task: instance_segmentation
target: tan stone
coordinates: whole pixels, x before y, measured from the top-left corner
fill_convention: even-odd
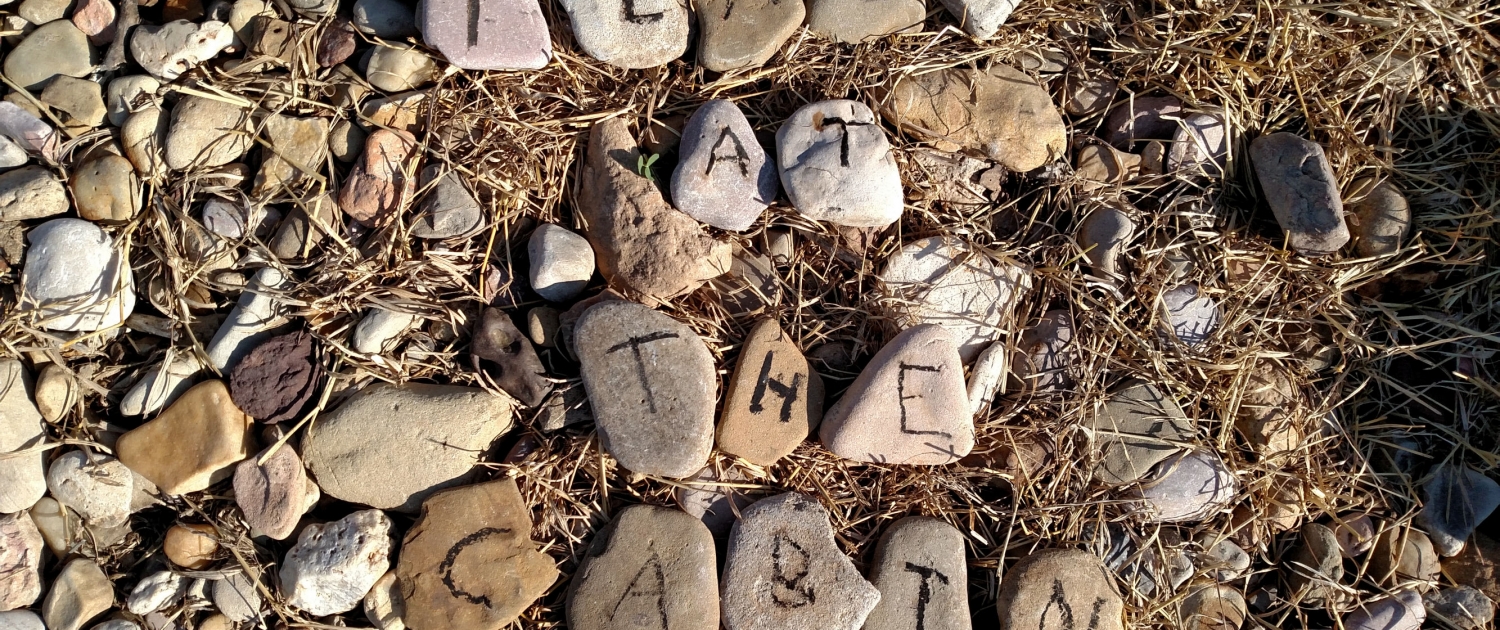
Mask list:
[[[87,220],[122,222],[134,217],[140,206],[140,194],[138,181],[131,161],[121,156],[110,154],[101,154],[78,167],[73,173],[70,182],[79,215]]]
[[[136,472],[156,484],[163,493],[175,495],[204,490],[214,483],[231,475],[235,464],[247,457],[255,446],[251,429],[254,421],[235,406],[223,381],[211,380],[192,387],[155,419],[121,436],[117,444],[118,458]]]
[[[761,466],[769,466],[789,454],[816,429],[823,412],[823,387],[821,378],[811,370],[799,348],[774,320],[766,319],[757,324],[746,338],[734,372],[729,382],[717,435],[718,449]]]
[[[1139,176],[1141,168],[1141,156],[1121,151],[1101,142],[1086,144],[1077,151],[1075,170],[1078,176],[1084,180],[1084,187],[1088,189],[1097,188],[1105,184],[1123,184]]]
[[[396,572],[405,604],[404,624],[414,630],[441,630],[453,627],[474,630],[497,630],[511,623],[555,582],[559,573],[551,558],[537,551],[530,538],[531,514],[513,478],[505,479],[452,489],[432,495],[422,504],[422,517],[406,534]]]
[[[360,116],[376,127],[385,127],[414,133],[422,128],[422,108],[427,95],[425,91],[414,91],[369,100],[360,107]]]
[[[1270,364],[1260,364],[1247,375],[1235,422],[1236,429],[1248,440],[1255,451],[1264,456],[1296,450],[1300,446],[1303,435],[1297,415],[1302,396],[1285,371]]]
[[[1067,130],[1048,92],[1019,70],[997,63],[986,72],[972,69],[953,68],[906,78],[897,83],[882,113],[887,119],[918,136],[932,140],[937,148],[950,151],[962,149],[983,154],[1014,171],[1028,172],[1064,155],[1066,147]]]
[[[86,558],[77,558],[68,563],[54,581],[42,606],[42,615],[47,627],[52,630],[80,630],[92,619],[110,609],[114,602],[113,586],[96,562]]]
[[[343,184],[338,201],[339,207],[348,215],[363,224],[373,226],[383,222],[409,204],[416,190],[415,168],[408,164],[416,150],[416,140],[411,134],[401,131],[393,131],[381,129],[371,134],[366,142],[362,159],[356,163]]]
[[[1068,549],[1049,549],[1037,552],[1023,559],[1003,574],[997,604],[1001,630],[1073,630],[1074,626],[1069,620],[1091,620],[1086,627],[1096,630],[1121,630],[1123,626],[1123,600],[1115,590],[1112,579],[1099,559],[1088,552]]]
[[[167,532],[163,545],[163,552],[174,564],[191,570],[203,569],[212,564],[219,545],[216,539],[217,535],[215,528],[205,524],[173,525]]]
[[[325,118],[308,117],[304,118],[279,115],[266,117],[262,129],[269,147],[262,152],[266,156],[257,174],[252,194],[257,197],[273,194],[280,189],[317,176],[324,166],[328,152],[329,121]]]
[[[568,625],[573,630],[622,630],[629,628],[653,627],[652,622],[677,630],[718,630],[720,613],[714,540],[708,528],[696,518],[678,509],[638,504],[625,507],[596,538],[571,581],[566,604]]]
[[[1370,552],[1368,575],[1378,584],[1389,584],[1396,575],[1423,580],[1434,580],[1440,571],[1439,558],[1429,537],[1421,531],[1409,527],[1388,525],[1387,529],[1381,532]]]

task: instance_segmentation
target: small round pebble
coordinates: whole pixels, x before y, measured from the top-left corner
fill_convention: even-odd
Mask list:
[[[169,560],[181,567],[194,570],[202,569],[212,564],[219,546],[216,540],[216,530],[210,525],[200,524],[184,525],[178,524],[168,530],[162,547]]]

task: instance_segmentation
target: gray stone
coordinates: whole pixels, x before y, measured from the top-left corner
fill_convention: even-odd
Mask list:
[[[988,409],[995,400],[1007,376],[1006,351],[1004,342],[993,342],[981,353],[974,364],[967,382],[968,399],[971,413],[978,416]]]
[[[1217,454],[1204,450],[1193,450],[1167,459],[1158,464],[1156,473],[1143,481],[1138,495],[1144,500],[1146,513],[1141,516],[1147,522],[1194,522],[1204,520],[1213,513],[1226,507],[1233,498],[1237,489],[1237,483],[1232,473]]]
[[[239,160],[255,143],[249,132],[250,112],[233,103],[195,96],[185,96],[173,109],[170,127],[164,147],[166,167],[175,170],[183,170],[191,166],[208,167],[222,166]]]
[[[13,610],[15,611],[0,612],[0,630],[46,630],[42,620],[35,613],[28,610]]]
[[[54,21],[63,19],[74,5],[74,0],[24,0],[17,7],[16,12],[19,16],[36,25],[42,25]]]
[[[147,369],[121,400],[120,411],[125,416],[138,416],[153,412],[164,407],[193,385],[192,380],[205,366],[192,352],[174,355]]]
[[[360,32],[387,40],[400,40],[418,35],[415,16],[412,8],[400,0],[355,0],[352,10],[352,22]]]
[[[346,612],[360,605],[364,597],[379,578],[390,569],[393,522],[380,510],[362,510],[329,524],[310,524],[302,532],[295,546],[288,551],[280,571],[280,581],[289,605],[315,616],[324,616]]]
[[[846,100],[829,100],[812,103],[797,110],[778,130],[776,138],[781,182],[794,206],[807,218],[852,227],[884,227],[902,216],[904,200],[899,172],[885,134],[871,110],[862,103]]]
[[[1423,507],[1417,521],[1426,528],[1440,554],[1446,557],[1457,555],[1477,526],[1488,518],[1500,504],[1500,485],[1486,475],[1469,467],[1450,463],[1437,468],[1430,479],[1423,487]]]
[[[512,410],[508,399],[477,388],[416,384],[401,385],[375,384],[361,390],[337,408],[320,416],[303,440],[303,459],[324,493],[337,499],[414,514],[425,498],[438,490],[465,483],[491,443],[512,426]]]
[[[578,630],[609,630],[656,625],[682,630],[719,630],[719,603],[714,540],[707,527],[695,517],[675,509],[637,504],[622,509],[608,526],[601,530],[583,558],[568,590],[566,608],[569,627]]]
[[[1284,561],[1283,572],[1293,601],[1300,600],[1311,607],[1327,607],[1341,598],[1340,585],[1344,572],[1340,549],[1335,535],[1331,529],[1319,523],[1309,522],[1303,525],[1300,532],[1300,543],[1291,557]]]
[[[1050,392],[1070,387],[1074,381],[1070,373],[1077,359],[1077,349],[1072,343],[1074,336],[1074,321],[1069,311],[1060,309],[1048,311],[1035,323],[1023,332],[1011,368],[1014,382],[1018,388],[1041,392]]]
[[[200,24],[184,20],[176,20],[160,26],[141,25],[130,32],[130,51],[133,58],[151,75],[163,81],[172,81],[202,63],[213,58],[234,43],[235,31],[227,24],[216,21],[206,21]]]
[[[691,328],[643,305],[620,301],[598,303],[583,313],[575,327],[574,344],[603,447],[624,467],[637,473],[679,478],[690,476],[702,468],[712,450],[717,381],[713,359],[704,343]]]
[[[402,591],[395,572],[390,571],[380,578],[364,598],[363,607],[367,619],[379,630],[405,630],[406,627],[402,619],[405,615],[405,605]]]
[[[484,373],[503,391],[515,398],[523,407],[538,407],[552,390],[552,382],[530,342],[515,325],[509,314],[499,308],[487,307],[473,334],[470,348],[471,358],[475,369]]]
[[[285,540],[293,533],[303,514],[309,507],[309,499],[316,500],[312,493],[318,490],[307,476],[301,459],[290,445],[283,445],[261,465],[260,461],[264,452],[239,463],[236,467],[233,479],[236,502],[253,531],[276,540]]]
[[[1249,615],[1245,599],[1236,589],[1226,585],[1208,585],[1197,588],[1181,602],[1178,617],[1181,630],[1223,630],[1240,628]]]
[[[688,6],[679,0],[562,0],[562,6],[567,12],[577,42],[584,52],[598,60],[625,69],[639,69],[660,66],[680,57],[687,51],[690,26]]]
[[[1182,112],[1181,102],[1172,96],[1152,97],[1127,97],[1107,116],[1102,129],[1105,140],[1116,148],[1125,151],[1131,151],[1136,142],[1156,140],[1165,142],[1173,138],[1178,127],[1176,121]]]
[[[29,157],[25,148],[17,142],[4,135],[0,135],[0,172],[27,164]]]
[[[1183,175],[1205,175],[1218,178],[1224,174],[1229,145],[1231,141],[1228,127],[1219,117],[1209,114],[1198,113],[1187,116],[1180,122],[1167,155],[1166,168]]]
[[[114,246],[113,239],[95,224],[79,219],[61,218],[51,220],[31,230],[27,237],[30,243],[22,273],[23,298],[19,310],[34,313],[41,318],[40,326],[49,330],[66,331],[96,331],[119,325],[133,312],[136,300],[131,268]]]
[[[42,593],[41,579],[42,551],[45,540],[28,513],[22,510],[12,514],[0,514],[0,610],[10,610],[30,606]],[[5,628],[4,618],[0,616],[0,629]]]
[[[33,402],[34,379],[18,360],[0,360],[0,453],[6,454],[40,447],[45,441],[44,423],[40,413]],[[33,506],[46,492],[45,452],[39,451],[32,455],[0,458],[0,514],[19,512]]]
[[[1251,558],[1245,550],[1232,540],[1213,533],[1206,533],[1198,540],[1203,550],[1198,556],[1197,564],[1205,569],[1217,582],[1229,582],[1243,575],[1251,567]]]
[[[759,67],[769,60],[800,27],[806,15],[806,8],[803,2],[784,2],[777,0],[705,0],[695,6],[700,29],[698,56],[699,64],[709,70],[718,72]]]
[[[870,578],[880,593],[880,600],[866,620],[863,630],[906,630],[916,627],[928,630],[968,630],[972,627],[969,609],[964,535],[952,526],[938,519],[914,516],[900,519],[889,527],[878,543]]]
[[[422,187],[428,190],[419,207],[420,213],[412,228],[412,234],[420,238],[443,239],[470,235],[484,226],[483,212],[478,202],[466,187],[456,171],[450,171],[438,177],[442,170],[442,165],[434,164],[424,168],[422,175]]]
[[[8,101],[0,101],[0,133],[25,151],[38,154],[49,159],[53,158],[58,147],[58,137],[51,125],[39,119],[36,115]],[[9,167],[19,166],[25,162],[24,156],[17,156],[14,150],[7,146],[5,164]]]
[[[965,31],[978,39],[988,39],[993,37],[1019,3],[1019,0],[943,0],[943,4],[950,14],[957,18]]]
[[[3,68],[8,79],[23,88],[34,93],[41,91],[54,77],[65,76],[80,78],[88,76],[97,60],[96,56],[85,34],[68,20],[57,20],[39,26],[5,56]]]
[[[241,202],[227,200],[220,197],[210,197],[204,204],[201,211],[201,222],[207,230],[226,239],[236,240],[244,238],[252,234],[259,237],[264,237],[272,226],[281,218],[274,209],[262,206],[248,207]]]
[[[1423,598],[1425,613],[1462,630],[1480,630],[1487,627],[1493,620],[1495,612],[1495,604],[1484,592],[1469,586],[1454,587],[1428,592]]]
[[[1179,452],[1181,444],[1191,440],[1195,432],[1194,423],[1188,420],[1176,401],[1152,384],[1132,380],[1110,396],[1101,409],[1085,418],[1080,425],[1094,432],[1094,439],[1100,444],[1101,458],[1094,470],[1095,478],[1110,484],[1126,484],[1142,479],[1158,463]]]
[[[1123,279],[1125,270],[1121,258],[1135,234],[1136,225],[1129,215],[1114,205],[1103,205],[1095,208],[1079,226],[1078,241],[1094,275],[1104,279],[1113,280]]]
[[[60,503],[78,512],[83,519],[91,524],[107,527],[119,526],[127,522],[131,513],[132,501],[135,492],[132,472],[116,458],[99,453],[91,454],[80,451],[70,451],[53,460],[48,470],[47,483],[51,495]]]
[[[723,623],[726,630],[771,630],[789,628],[816,628],[820,630],[858,630],[881,598],[881,592],[863,578],[836,542],[827,511],[814,498],[798,493],[787,493],[760,500],[743,511],[741,520],[732,528],[721,583]]]
[[[1167,291],[1161,295],[1161,299],[1163,310],[1162,314],[1176,339],[1191,346],[1199,346],[1206,342],[1217,330],[1222,322],[1222,316],[1216,300],[1203,293],[1196,284],[1184,284]]]
[[[540,226],[534,231],[528,242],[528,254],[530,262],[530,280],[532,289],[544,298],[554,302],[566,302],[577,296],[586,286],[594,271],[595,259],[594,252],[587,239],[556,224],[547,223]]]
[[[256,582],[243,572],[235,572],[220,580],[215,581],[212,590],[212,599],[219,611],[231,620],[238,623],[246,623],[260,618],[263,605],[263,599]]]
[[[1358,557],[1371,549],[1376,541],[1376,537],[1373,523],[1368,514],[1359,513],[1342,515],[1336,518],[1333,526],[1343,557],[1352,559]]]
[[[1336,177],[1321,145],[1289,133],[1281,132],[1262,136],[1251,142],[1249,152],[1261,189],[1278,222],[1285,231],[1291,247],[1299,253],[1309,256],[1320,256],[1335,252],[1348,242],[1350,235],[1344,219],[1344,209]]]
[[[1345,615],[1342,620],[1345,630],[1418,630],[1426,619],[1427,613],[1421,597],[1417,591],[1410,589],[1403,589],[1393,594],[1368,602]]]
[[[1082,76],[1070,75],[1067,79],[1065,86],[1064,110],[1072,116],[1085,117],[1098,113],[1110,105],[1118,91],[1118,81],[1105,76]],[[1004,2],[1009,0],[998,0]]]
[[[40,101],[57,111],[59,117],[69,129],[80,130],[96,128],[103,124],[106,113],[101,87],[97,82],[61,75],[53,78],[38,97]]]
[[[109,82],[105,89],[105,99],[108,121],[115,126],[123,126],[131,113],[137,110],[136,103],[142,96],[154,97],[161,84],[156,78],[144,74],[117,77]]]
[[[1356,182],[1352,188],[1357,192],[1351,205],[1352,220],[1350,228],[1358,255],[1362,257],[1375,257],[1388,255],[1398,251],[1410,227],[1411,213],[1407,199],[1389,179],[1377,182],[1374,178],[1366,177]]]
[[[679,151],[681,158],[672,176],[671,187],[673,201],[677,208],[702,222],[725,230],[742,231],[749,228],[777,195],[777,177],[775,167],[758,142],[749,122],[735,104],[726,100],[716,99],[704,103],[688,119],[682,131],[682,140]]]
[[[408,45],[391,43],[382,45],[378,44],[372,48],[368,58],[366,77],[370,84],[378,89],[389,92],[404,92],[426,86],[437,78],[439,71],[434,59]]]
[[[0,174],[0,220],[7,221],[29,220],[49,217],[67,212],[70,206],[66,190],[61,182],[46,168],[39,166],[26,166]]]
[[[958,238],[937,236],[910,242],[890,257],[879,274],[899,324],[906,327],[923,324],[940,324],[953,336],[963,361],[969,362],[1000,335],[1000,326],[1011,316],[1017,302],[1031,288],[1030,270],[1019,265],[996,261]]]
[[[328,143],[330,152],[333,157],[344,163],[351,163],[363,155],[363,149],[368,133],[359,125],[347,120],[342,120],[334,125],[329,134]]]
[[[843,458],[866,462],[926,465],[944,465],[967,456],[974,446],[974,428],[969,407],[963,368],[953,337],[940,325],[926,324],[907,329],[885,345],[874,357],[837,404],[828,411],[820,429],[821,440],[829,450]]]
[[[1123,630],[1123,601],[1116,591],[1105,568],[1095,556],[1087,552],[1069,549],[1049,549],[1036,552],[1024,558],[1003,575],[997,603],[1001,628],[1020,628],[1044,630],[1072,630],[1074,618],[1088,618],[1091,630]]]
[[[114,601],[112,584],[96,562],[86,558],[78,558],[68,562],[52,584],[41,609],[46,626],[49,630],[81,630],[89,621],[110,609]]]
[[[279,291],[287,281],[285,275],[276,267],[266,267],[257,271],[216,333],[206,349],[209,362],[221,373],[229,373],[245,355],[274,333],[276,328],[287,322],[286,317],[279,312],[281,306],[273,293]]]
[[[868,38],[877,37],[920,27],[926,15],[926,9],[923,3],[916,0],[809,0],[807,10],[807,28],[814,33],[840,43],[858,43]]]
[[[142,616],[155,612],[172,605],[182,597],[186,584],[185,578],[169,570],[165,570],[154,573],[139,581],[132,590],[126,602],[126,609],[133,614]]]
[[[425,43],[442,53],[451,64],[468,70],[518,70],[543,68],[553,57],[547,22],[537,0],[482,0],[476,5],[467,0],[423,0],[419,5],[418,19]],[[470,6],[478,6],[480,28],[471,31]],[[654,11],[646,7],[637,7],[637,14],[648,14]]]
[[[355,351],[365,354],[378,354],[394,348],[399,342],[401,336],[420,320],[418,316],[375,307],[369,308],[356,326],[351,338],[351,345]]]

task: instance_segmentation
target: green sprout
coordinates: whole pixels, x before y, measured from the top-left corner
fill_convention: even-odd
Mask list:
[[[654,164],[659,158],[660,154],[653,154],[649,156],[643,154],[638,157],[637,169],[639,174],[654,183],[655,179],[651,169]]]

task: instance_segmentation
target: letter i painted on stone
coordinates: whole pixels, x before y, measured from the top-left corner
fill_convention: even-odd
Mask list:
[[[640,346],[660,340],[680,338],[676,333],[664,332],[658,332],[647,335],[633,337],[626,341],[610,347],[605,354],[612,354],[618,351],[629,349],[632,353],[639,384],[643,391],[649,410],[654,413],[658,411],[647,375],[646,367]]]

